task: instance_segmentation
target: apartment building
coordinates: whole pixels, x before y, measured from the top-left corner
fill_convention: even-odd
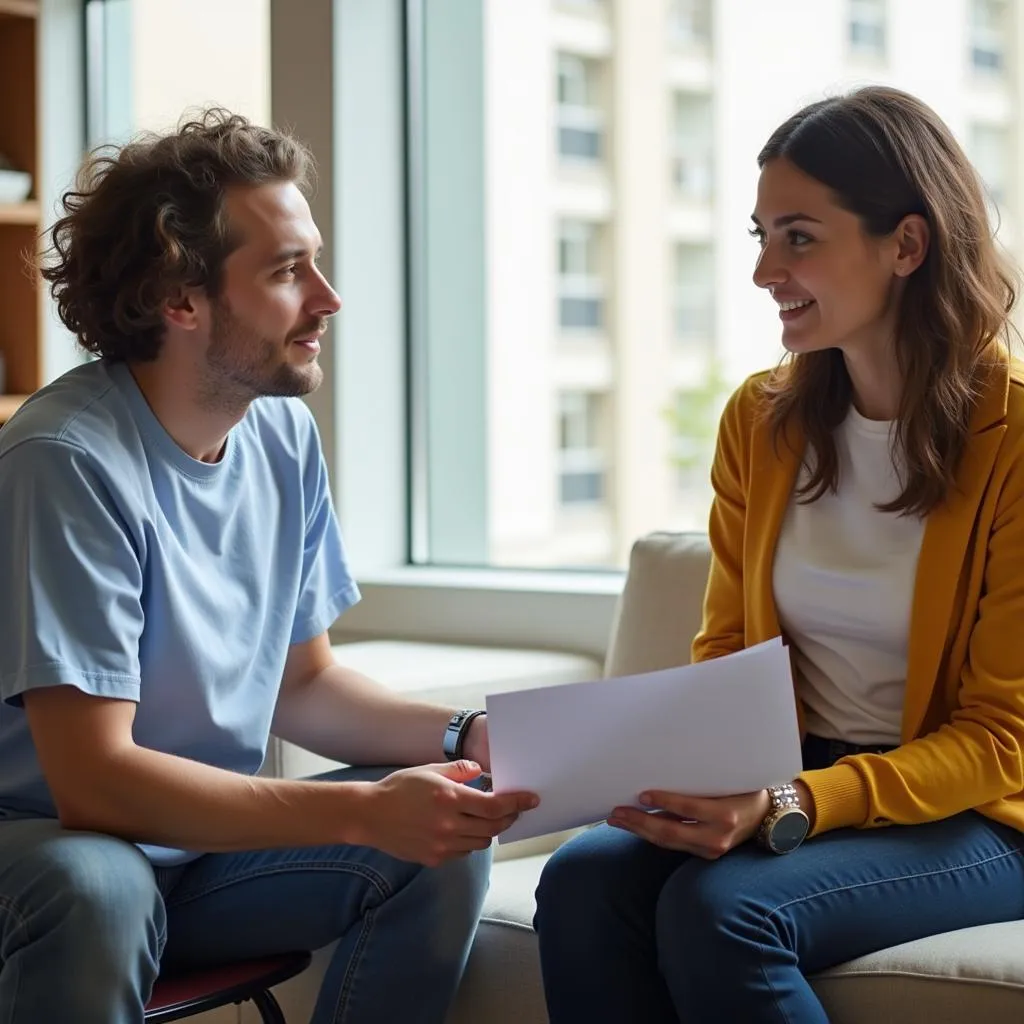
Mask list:
[[[521,0],[486,4],[489,437],[489,555],[495,565],[622,565],[632,539],[651,528],[704,529],[710,498],[707,476],[717,416],[727,392],[748,373],[774,364],[782,353],[775,308],[750,282],[756,249],[747,234],[757,181],[756,153],[776,125],[805,102],[860,84],[887,83],[915,92],[937,109],[963,142],[987,185],[1000,240],[1018,256],[1021,81],[1015,67],[1022,27],[1013,0],[788,0],[762,5],[740,0]]]

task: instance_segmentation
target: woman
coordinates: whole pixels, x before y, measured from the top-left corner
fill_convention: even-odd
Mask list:
[[[790,643],[804,743],[804,772],[788,787],[713,800],[662,792],[641,795],[654,814],[624,807],[553,855],[540,882],[536,923],[551,1024],[574,1021],[828,1024],[806,976],[863,954],[939,932],[1024,916],[1024,431],[1024,377],[1005,347],[1015,288],[993,242],[979,180],[949,130],[925,104],[894,89],[870,88],[810,105],[779,126],[759,155],[760,176],[752,230],[760,249],[753,280],[778,303],[787,360],[779,370],[748,379],[723,413],[712,476],[715,492],[709,529],[713,560],[694,660],[718,657],[782,634]]]

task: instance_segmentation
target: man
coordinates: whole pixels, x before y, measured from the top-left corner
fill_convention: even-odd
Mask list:
[[[171,135],[125,146],[112,161],[89,161],[54,230],[45,274],[63,321],[97,359],[75,369],[35,395],[0,433],[0,1016],[9,1024],[136,1024],[159,970],[327,945],[340,938],[312,1019],[316,1022],[442,1022],[468,954],[487,884],[490,840],[536,800],[531,794],[494,795],[467,785],[489,766],[485,718],[409,701],[334,662],[326,630],[358,597],[337,527],[316,429],[301,396],[320,385],[319,339],[341,303],[316,264],[321,242],[304,195],[310,158],[299,142],[214,110]],[[312,781],[257,777],[270,733],[350,765],[420,765],[402,770],[347,769]]]

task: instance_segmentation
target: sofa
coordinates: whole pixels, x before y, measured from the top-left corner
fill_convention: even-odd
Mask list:
[[[812,979],[833,1024],[881,1024],[885,1022],[951,1024],[977,1020],[992,1024],[1024,1021],[1024,921],[968,929],[913,942],[851,961]],[[536,942],[531,925],[536,884],[547,856],[566,836],[562,834],[496,847],[490,891],[467,969],[447,1024],[542,1024],[546,1021]],[[618,605],[602,670],[609,675],[633,674],[688,662],[690,640],[698,627],[709,558],[707,539],[704,535],[656,533],[639,540],[633,548],[626,582]],[[482,705],[483,692],[585,678],[599,667],[579,655],[562,655],[552,662],[550,652],[490,652],[497,665],[506,657],[511,670],[485,683],[450,676],[438,697],[462,705]],[[289,1021],[307,1021],[327,951],[320,951],[308,972],[277,990]],[[322,768],[300,752],[283,749],[279,767],[287,775]],[[372,643],[343,649],[338,656],[352,655],[373,658]],[[243,1011],[241,1021],[255,1021]],[[531,675],[530,656],[536,658]]]

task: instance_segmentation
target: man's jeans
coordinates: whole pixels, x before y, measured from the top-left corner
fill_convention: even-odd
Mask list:
[[[181,968],[267,955],[294,949],[316,949],[339,939],[316,1004],[313,1024],[355,1024],[389,1022],[442,1024],[467,958],[488,884],[490,851],[483,851],[430,870],[366,847],[334,846],[205,855],[183,867],[154,870],[135,846],[107,836],[64,831],[51,819],[0,821],[0,1024],[138,1024],[159,968]],[[385,771],[345,769],[320,778],[345,780],[379,778]]]
[[[642,1022],[646,1024],[828,1024],[827,1016],[805,977],[864,954],[918,938],[970,926],[1024,918],[1024,835],[971,811],[934,823],[869,831],[843,829],[809,840],[790,855],[774,856],[746,843],[714,863],[658,848],[626,832],[602,824],[561,847],[548,862],[540,881],[536,919],[546,995],[552,1024]]]

